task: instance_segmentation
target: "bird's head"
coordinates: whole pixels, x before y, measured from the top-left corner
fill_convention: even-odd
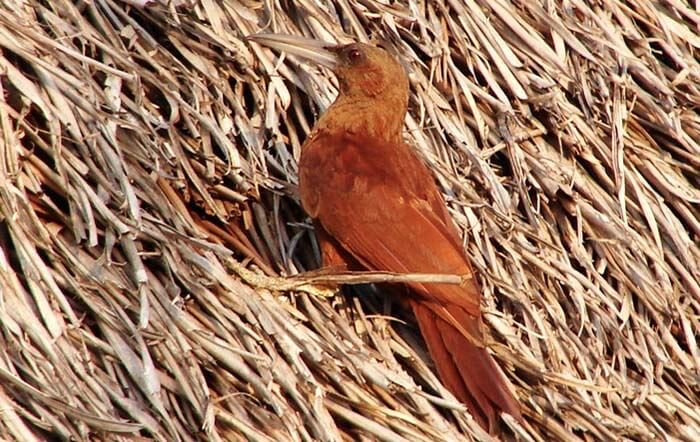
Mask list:
[[[408,78],[401,64],[384,49],[363,43],[354,43],[338,45],[317,40],[297,36],[281,34],[258,34],[248,37],[248,40],[297,56],[326,67],[332,70],[338,78],[340,87],[340,95],[346,98],[358,100],[366,99],[375,100],[399,98],[406,102],[408,97]]]

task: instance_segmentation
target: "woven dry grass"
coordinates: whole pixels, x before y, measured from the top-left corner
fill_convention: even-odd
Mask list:
[[[531,428],[511,430],[522,440],[700,440],[700,127],[699,13],[682,1],[447,1],[395,3],[364,0],[277,2],[203,0],[140,10],[114,0],[71,1],[8,0],[0,6],[0,438],[25,441],[53,438],[81,440],[152,438],[158,440],[488,440],[436,379],[410,316],[369,288],[330,297],[303,281],[283,278],[317,266],[318,255],[308,222],[295,200],[296,160],[306,132],[335,93],[333,76],[242,41],[243,36],[263,30],[313,36],[332,41],[379,39],[402,55],[413,83],[406,135],[436,172],[483,283],[493,351],[518,391]]]

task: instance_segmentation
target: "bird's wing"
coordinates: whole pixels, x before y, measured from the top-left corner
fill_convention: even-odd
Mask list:
[[[316,137],[304,147],[300,164],[300,191],[304,207],[340,245],[368,269],[398,272],[414,272],[471,275],[472,269],[432,176],[425,166],[406,145],[380,142],[365,138],[345,135],[341,136],[322,135]],[[444,284],[409,284],[427,300],[458,305],[475,318],[480,316],[480,289],[473,278],[461,286]],[[435,311],[440,316],[448,313]]]

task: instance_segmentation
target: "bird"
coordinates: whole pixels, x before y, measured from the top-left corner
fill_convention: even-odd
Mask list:
[[[249,36],[249,40],[331,69],[338,79],[339,90],[337,98],[319,117],[302,146],[298,165],[300,201],[303,208],[313,221],[324,267],[355,270],[466,275],[462,285],[414,282],[406,283],[397,291],[412,311],[442,383],[462,402],[479,425],[491,433],[499,431],[501,413],[508,413],[517,420],[522,420],[521,408],[511,384],[487,349],[484,340],[484,323],[481,311],[481,290],[455,224],[430,169],[403,137],[403,127],[409,101],[409,79],[401,63],[384,48],[364,43],[335,44],[294,35],[262,33]]]

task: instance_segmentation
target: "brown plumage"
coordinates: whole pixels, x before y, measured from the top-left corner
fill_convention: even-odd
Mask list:
[[[429,170],[402,138],[402,129],[408,102],[408,79],[401,65],[383,49],[359,43],[335,46],[298,37],[268,34],[252,37],[255,41],[310,59],[333,69],[339,79],[340,91],[338,98],[320,118],[303,145],[299,166],[299,184],[302,206],[314,220],[326,267],[351,264],[370,270],[472,275],[472,268],[442,197]],[[495,431],[500,411],[520,419],[520,408],[503,373],[484,347],[480,306],[481,291],[474,277],[462,285],[412,283],[404,290],[442,381],[483,427]]]

